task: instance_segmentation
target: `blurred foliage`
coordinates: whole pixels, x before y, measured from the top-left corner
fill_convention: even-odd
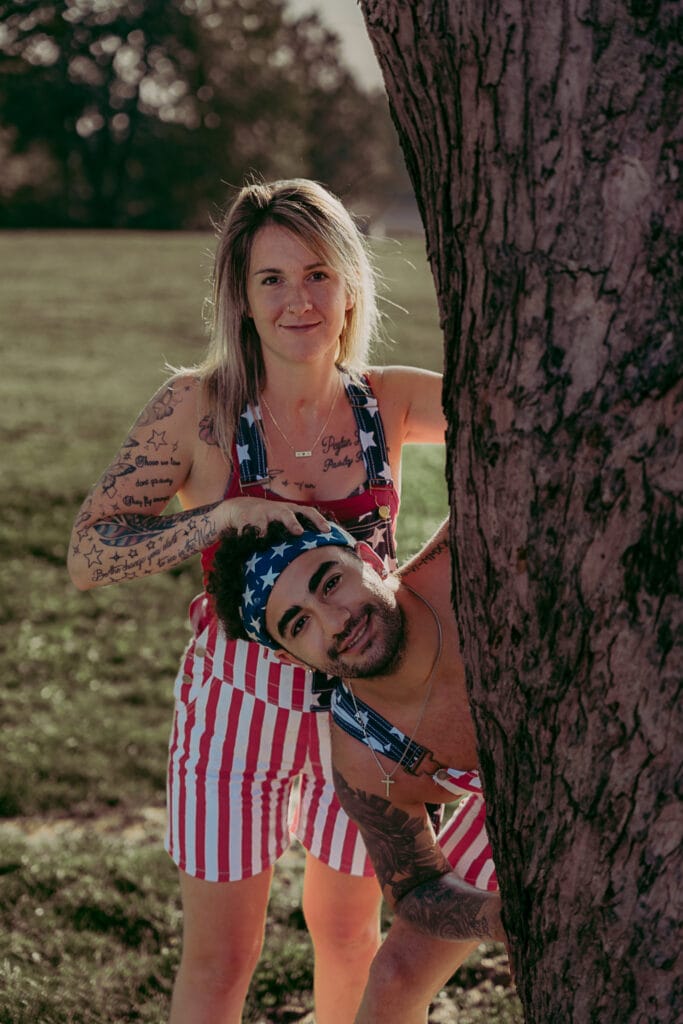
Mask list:
[[[61,226],[171,228],[204,226],[224,201],[226,185],[239,185],[252,172],[266,178],[304,176],[321,180],[341,196],[372,204],[372,196],[405,188],[406,176],[383,93],[364,93],[341,62],[339,41],[314,15],[293,19],[284,0],[0,0],[0,158],[4,167],[0,190],[0,227]]]

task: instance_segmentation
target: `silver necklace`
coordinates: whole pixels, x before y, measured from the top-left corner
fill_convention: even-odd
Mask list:
[[[432,691],[435,671],[439,663],[443,647],[443,634],[440,620],[432,604],[422,595],[404,583],[405,587],[428,607],[431,612],[437,627],[438,636],[437,651],[427,678],[427,690],[417,720],[410,737],[407,741],[400,758],[391,772],[385,771],[370,742],[370,738],[367,732],[365,720],[358,706],[350,680],[345,680],[352,699],[355,712],[354,716],[362,729],[366,744],[377,766],[382,774],[380,781],[385,786],[387,799],[389,796],[390,786],[394,784],[393,776],[398,772],[423,720]]]
[[[279,424],[272,411],[265,397],[261,394],[260,399],[267,410],[274,425],[291,451],[297,459],[311,457],[315,449],[322,437],[328,425],[337,402],[341,385],[341,379],[339,379],[336,393],[324,423],[317,437],[309,449],[298,450],[292,445]]]

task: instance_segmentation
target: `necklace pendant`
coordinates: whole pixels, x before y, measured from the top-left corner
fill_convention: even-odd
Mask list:
[[[394,780],[390,776],[385,774],[384,778],[382,778],[381,783],[385,786],[386,790],[386,795],[389,799],[389,794],[390,786],[394,784]]]
[[[308,458],[312,456],[312,450],[295,450],[295,458]]]

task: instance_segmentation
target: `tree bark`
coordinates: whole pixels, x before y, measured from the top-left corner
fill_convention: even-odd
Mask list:
[[[528,1022],[678,1023],[683,1017],[681,954],[681,685],[683,666],[681,579],[681,301],[680,158],[680,5],[661,0],[360,0],[422,214],[444,333],[454,594],[479,741],[481,767],[518,988]]]

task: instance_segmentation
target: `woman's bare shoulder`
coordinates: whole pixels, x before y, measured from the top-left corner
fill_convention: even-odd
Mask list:
[[[186,371],[180,371],[167,378],[152,396],[140,414],[141,418],[166,418],[182,406],[187,407],[196,407],[197,399],[201,397],[202,389],[201,381],[197,374]]]

